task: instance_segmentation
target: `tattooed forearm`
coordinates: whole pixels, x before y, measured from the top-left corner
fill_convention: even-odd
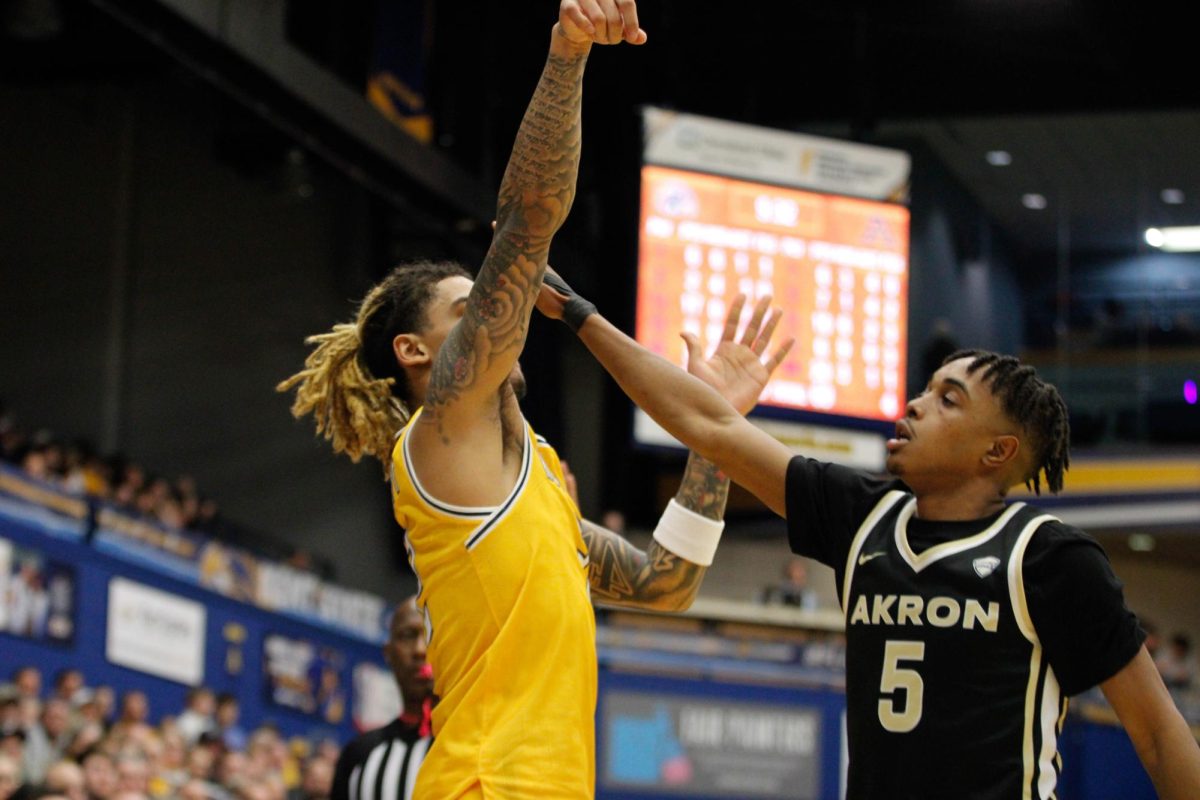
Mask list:
[[[466,394],[492,391],[506,379],[526,339],[529,320],[544,272],[550,240],[566,218],[574,196],[581,144],[581,91],[587,49],[568,45],[556,31],[547,63],[519,129],[499,192],[496,235],[471,291],[463,319],[447,339],[432,369],[425,403],[438,418],[442,438],[439,410]]]
[[[729,492],[730,481],[713,463],[694,453],[690,453],[685,470],[684,477],[675,497],[676,502],[690,510],[714,520],[722,520]]]
[[[686,610],[690,606],[700,587],[706,568],[683,559],[652,540],[645,554],[618,534],[584,520],[582,524],[584,539],[589,549],[590,565],[589,579],[594,599],[604,603],[672,611]]]

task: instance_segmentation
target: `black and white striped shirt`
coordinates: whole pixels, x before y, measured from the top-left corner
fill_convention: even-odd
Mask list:
[[[337,762],[330,800],[411,800],[419,768],[432,742],[432,736],[419,736],[419,723],[408,723],[399,718],[385,727],[363,733],[345,746]]]

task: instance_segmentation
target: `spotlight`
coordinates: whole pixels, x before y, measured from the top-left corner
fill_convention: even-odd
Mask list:
[[[1022,204],[1027,208],[1033,210],[1044,210],[1048,205],[1046,197],[1039,193],[1027,193],[1022,196]]]

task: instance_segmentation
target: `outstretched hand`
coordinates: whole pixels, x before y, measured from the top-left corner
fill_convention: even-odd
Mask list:
[[[729,310],[721,339],[712,355],[705,360],[699,339],[692,333],[681,333],[688,350],[687,370],[719,392],[739,413],[746,414],[755,406],[771,375],[782,362],[794,344],[794,338],[789,338],[764,361],[762,357],[783,313],[778,309],[769,309],[773,298],[767,295],[758,301],[740,339],[735,339],[746,298],[739,293]]]
[[[608,44],[618,44],[623,41],[635,45],[644,44],[647,38],[646,32],[639,27],[635,0],[561,0],[558,27],[560,32],[573,45]]]

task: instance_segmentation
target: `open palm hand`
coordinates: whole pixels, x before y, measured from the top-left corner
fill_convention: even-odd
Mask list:
[[[763,357],[782,314],[779,309],[770,309],[772,299],[769,295],[761,298],[756,305],[741,337],[737,337],[737,330],[746,300],[745,295],[738,295],[729,309],[721,339],[712,355],[705,359],[698,337],[690,333],[681,333],[688,350],[688,371],[720,393],[739,413],[746,414],[755,406],[770,377],[795,343],[791,337],[781,345],[764,362]]]

